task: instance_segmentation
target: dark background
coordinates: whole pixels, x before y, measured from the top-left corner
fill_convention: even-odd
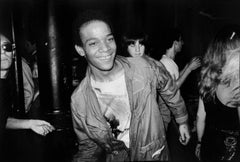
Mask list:
[[[136,28],[136,30],[143,29],[149,34],[155,48],[159,47],[160,45],[159,41],[163,30],[170,27],[177,27],[181,29],[184,34],[185,44],[189,56],[202,55],[210,39],[217,30],[222,26],[228,23],[240,23],[240,9],[239,11],[240,3],[238,0],[54,0],[59,20],[58,20],[62,30],[62,34],[69,39],[65,40],[65,43],[71,41],[71,29],[72,23],[77,13],[85,9],[99,9],[104,11],[110,15],[115,26],[116,33],[119,35],[130,28]],[[1,0],[1,17],[6,17],[5,9],[5,4],[10,3],[14,6],[14,12],[18,12],[14,16],[20,17],[23,16],[22,28],[29,30],[33,30],[36,32],[40,29],[41,25],[39,24],[44,18],[44,14],[46,11],[47,0],[40,0],[36,1],[32,0]]]
[[[62,39],[63,45],[61,49],[64,51],[64,56],[68,58],[73,57],[78,57],[73,47],[72,30],[72,24],[76,15],[83,10],[88,9],[100,9],[107,13],[112,19],[115,28],[116,38],[119,38],[126,31],[134,29],[145,31],[149,36],[152,48],[152,56],[157,59],[160,59],[164,51],[161,47],[162,39],[162,35],[166,28],[177,27],[182,31],[184,39],[184,45],[182,57],[180,57],[178,63],[181,68],[188,60],[194,56],[201,56],[203,55],[210,40],[218,29],[227,24],[232,23],[240,24],[240,2],[237,0],[53,0],[56,10],[58,25]],[[22,30],[29,31],[36,35],[41,37],[38,33],[42,31],[47,11],[46,6],[49,0],[40,0],[36,1],[32,0],[1,0],[1,18],[6,16],[6,3],[13,5],[12,9],[15,14],[13,15],[22,19]]]
[[[11,14],[17,24],[18,33],[30,33],[40,42],[47,42],[47,36],[46,32],[48,15],[48,6],[50,1],[53,1],[56,24],[58,31],[58,37],[60,42],[59,51],[59,55],[61,63],[60,77],[64,79],[64,92],[61,91],[61,97],[65,98],[65,103],[68,110],[70,96],[76,85],[72,86],[72,80],[76,79],[80,81],[85,75],[86,63],[85,59],[80,57],[74,49],[74,45],[72,33],[72,27],[74,19],[78,13],[86,9],[95,9],[102,10],[111,17],[115,30],[115,36],[118,43],[124,32],[129,30],[144,31],[149,35],[151,50],[151,56],[159,61],[165,49],[160,48],[164,42],[163,35],[167,28],[178,27],[183,33],[184,44],[182,52],[176,56],[176,62],[181,70],[190,59],[195,56],[203,56],[211,39],[218,30],[225,25],[230,24],[240,24],[240,0],[0,0],[0,29],[6,27],[11,27]],[[191,73],[181,88],[181,92],[187,104],[193,102],[197,102],[198,95],[197,82],[200,69]],[[43,96],[48,99],[48,88],[45,88],[47,91]],[[11,32],[9,32],[9,38],[11,38]],[[43,63],[48,62],[47,58]]]
[[[61,88],[59,92],[61,95],[57,97],[64,98],[64,109],[70,110],[70,97],[72,92],[76,86],[71,83],[75,79],[80,81],[85,75],[86,63],[85,59],[80,57],[74,49],[74,45],[72,33],[72,27],[74,19],[78,13],[86,9],[96,9],[101,10],[109,15],[113,23],[115,30],[115,36],[118,43],[124,32],[130,30],[141,30],[146,32],[149,36],[151,48],[151,56],[158,60],[165,51],[160,47],[164,42],[163,35],[166,29],[176,27],[180,29],[183,34],[184,44],[182,52],[177,55],[176,62],[179,66],[180,70],[193,56],[203,56],[211,39],[220,28],[228,24],[240,24],[240,2],[239,0],[0,0],[0,30],[4,30],[8,31],[8,37],[12,38],[11,30],[11,15],[17,24],[17,33],[29,33],[36,38],[37,42],[47,42],[47,32],[48,6],[50,1],[52,1],[54,5],[56,25],[58,32],[59,52],[60,68]],[[191,73],[181,88],[181,93],[185,101],[190,114],[190,120],[192,123],[195,119],[198,101],[198,95],[197,82],[200,69]],[[75,141],[66,141],[66,139],[72,139],[72,131],[70,134],[66,133],[58,135],[57,133],[48,135],[47,144],[52,143],[48,141],[55,141],[50,146],[48,151],[52,149],[61,150],[54,153],[60,157],[58,160],[66,161],[61,157],[64,157],[64,149],[68,150],[66,157],[74,152],[70,148]],[[49,88],[45,87],[40,92],[41,99],[46,100],[50,98]],[[50,60],[42,58],[42,65]],[[45,78],[39,81],[44,84]],[[43,107],[50,106],[47,104],[43,103]],[[20,135],[19,142],[21,137],[27,137],[24,135]],[[65,117],[59,121],[62,123]],[[44,71],[44,66],[40,70]],[[13,146],[17,144],[13,142]],[[54,154],[53,158],[57,157]],[[52,105],[59,106],[58,104]],[[40,43],[39,47],[42,47]]]

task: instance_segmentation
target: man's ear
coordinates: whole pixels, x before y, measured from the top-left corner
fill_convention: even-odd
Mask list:
[[[85,56],[85,52],[83,48],[77,45],[75,45],[75,49],[80,56]]]
[[[172,47],[175,51],[176,46],[177,48],[178,42],[175,40],[172,45]]]
[[[173,43],[173,46],[176,46],[178,43],[179,42],[175,40]]]

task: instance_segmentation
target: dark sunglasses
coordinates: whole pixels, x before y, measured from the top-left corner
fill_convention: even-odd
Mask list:
[[[1,49],[7,52],[12,52],[14,49],[14,44],[8,43],[4,44],[1,46]]]

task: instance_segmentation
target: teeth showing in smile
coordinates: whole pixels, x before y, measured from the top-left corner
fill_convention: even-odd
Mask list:
[[[111,58],[111,55],[107,55],[109,56],[104,56],[98,58],[101,60],[107,60]]]

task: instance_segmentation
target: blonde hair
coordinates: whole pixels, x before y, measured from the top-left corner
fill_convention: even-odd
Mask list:
[[[204,57],[200,76],[199,87],[199,91],[200,95],[202,98],[207,100],[214,99],[217,86],[224,80],[222,73],[223,67],[226,65],[227,61],[229,55],[235,52],[239,52],[240,48],[240,28],[235,26],[233,27],[235,28],[225,28],[219,32],[210,44]]]

